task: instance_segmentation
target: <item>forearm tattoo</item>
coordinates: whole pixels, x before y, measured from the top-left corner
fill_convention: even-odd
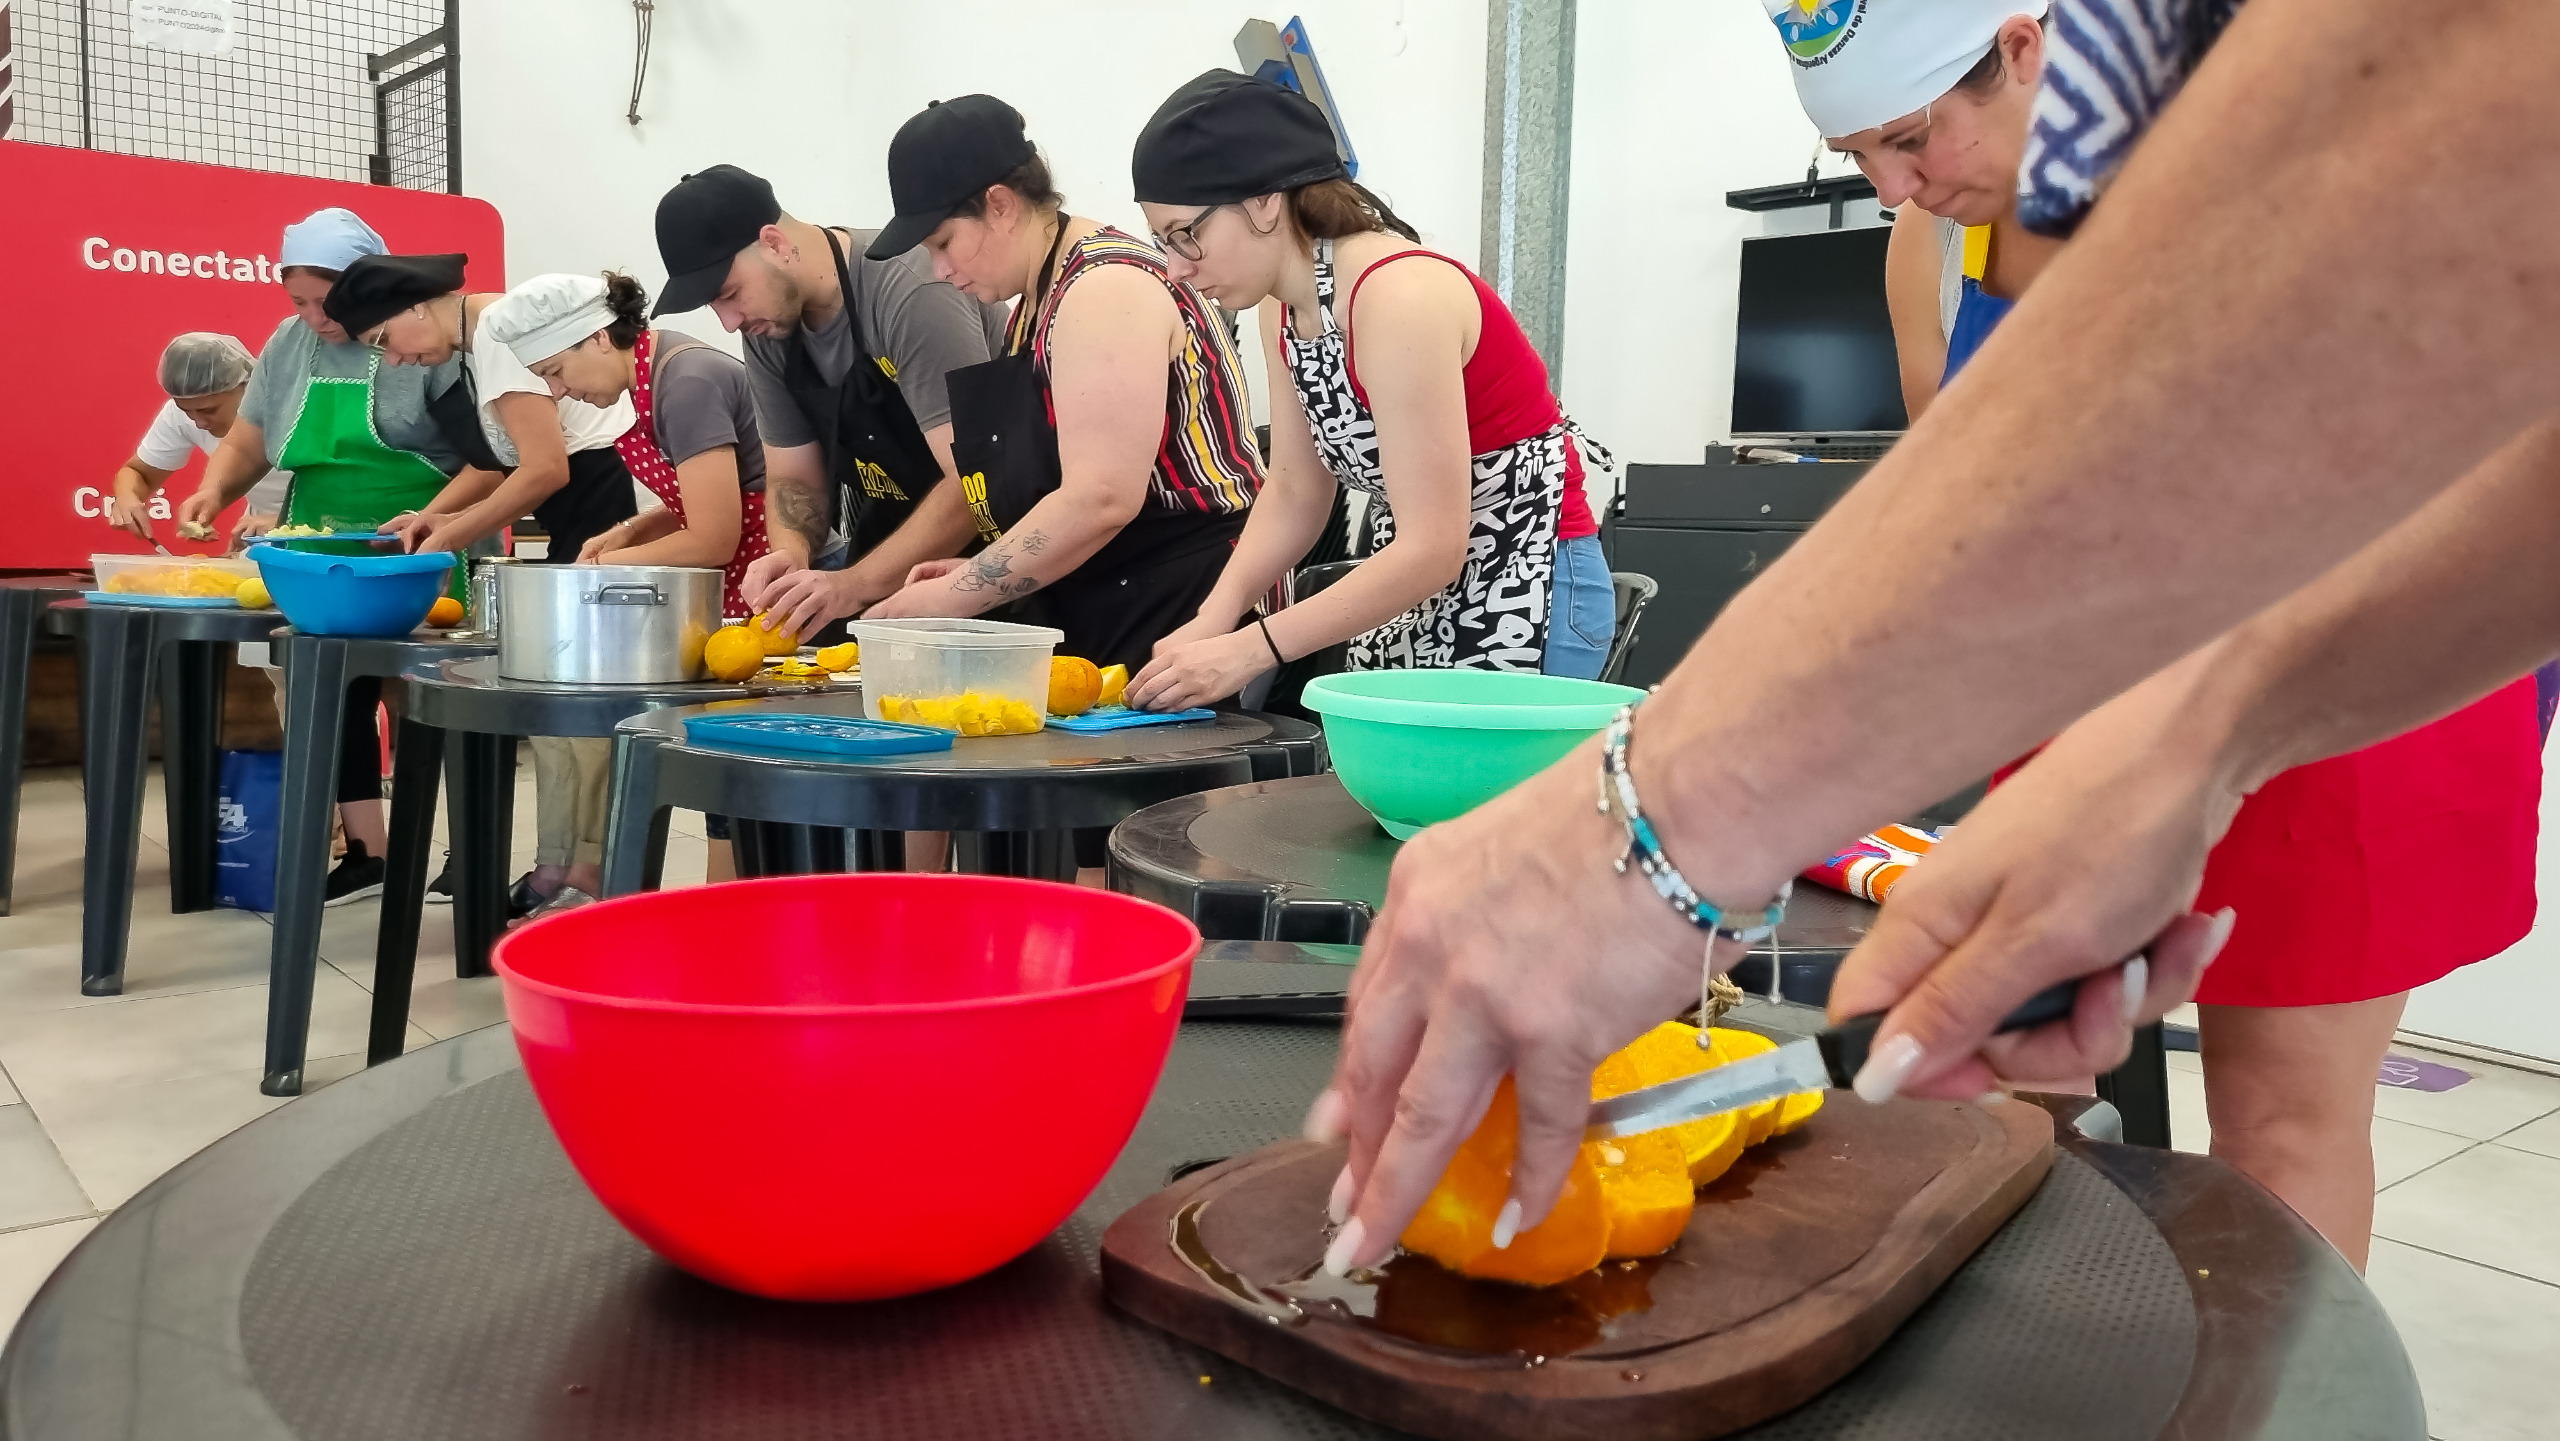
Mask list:
[[[804,538],[813,554],[824,546],[828,538],[825,481],[813,486],[801,480],[770,476],[768,480],[768,499],[773,519],[785,529]]]
[[[971,560],[953,579],[953,589],[964,594],[991,590],[1005,600],[1018,598],[1039,589],[1043,582],[1036,577],[1015,573],[1015,558],[1036,556],[1047,548],[1050,539],[1042,531],[1034,530],[1023,534],[1006,536]]]

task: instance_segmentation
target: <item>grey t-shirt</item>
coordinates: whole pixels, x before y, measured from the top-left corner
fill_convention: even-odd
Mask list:
[[[238,412],[241,418],[261,427],[268,460],[276,465],[301,414],[309,380],[316,377],[353,379],[372,374],[374,432],[386,446],[415,453],[449,476],[461,470],[465,461],[427,411],[428,396],[441,393],[458,375],[462,362],[459,356],[435,367],[381,365],[374,371],[375,353],[356,342],[325,342],[298,318],[287,317],[265,343]]]
[[[742,492],[760,491],[765,483],[766,467],[757,414],[744,364],[728,353],[670,330],[655,331],[658,360],[652,379],[656,440],[670,462],[676,465],[718,446],[734,446]]]
[[[933,275],[931,259],[921,247],[884,262],[862,256],[879,231],[853,230],[847,262],[867,341],[889,362],[900,393],[921,429],[929,430],[950,420],[947,373],[1001,355],[1008,316],[1006,307],[981,302]],[[822,380],[839,383],[854,362],[852,311],[842,307],[830,323],[777,338],[744,336],[744,346],[764,435],[775,446],[809,445],[820,441],[782,383],[789,346],[804,345]]]

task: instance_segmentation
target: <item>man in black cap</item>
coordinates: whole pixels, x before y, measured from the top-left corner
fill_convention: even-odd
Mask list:
[[[856,613],[900,588],[913,565],[960,554],[975,531],[952,470],[948,371],[988,361],[1000,350],[1006,315],[935,278],[929,258],[909,246],[883,259],[868,258],[881,232],[815,226],[784,213],[768,182],[734,166],[720,165],[687,177],[662,199],[655,219],[659,249],[670,276],[655,310],[660,315],[709,306],[726,329],[742,333],[767,462],[769,553],[748,572],[746,598],[788,629],[804,633],[830,617]]]

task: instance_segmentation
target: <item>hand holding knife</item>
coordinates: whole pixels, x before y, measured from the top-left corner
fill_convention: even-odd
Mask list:
[[[1794,1094],[1833,1087],[1854,1088],[1886,1013],[1874,1012],[1852,1018],[1769,1051],[1592,1103],[1584,1139],[1599,1140],[1653,1131]],[[1997,1033],[2017,1032],[2071,1016],[2084,978],[2074,978],[2040,991],[2007,1015],[1996,1029]],[[2147,961],[2138,955],[2125,965],[2129,994],[2141,996]]]

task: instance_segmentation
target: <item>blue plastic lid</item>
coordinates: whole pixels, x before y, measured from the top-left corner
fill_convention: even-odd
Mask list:
[[[687,743],[713,749],[755,752],[786,752],[840,759],[880,757],[951,749],[954,733],[931,727],[845,716],[796,713],[777,713],[748,716],[706,716],[686,721]]]

